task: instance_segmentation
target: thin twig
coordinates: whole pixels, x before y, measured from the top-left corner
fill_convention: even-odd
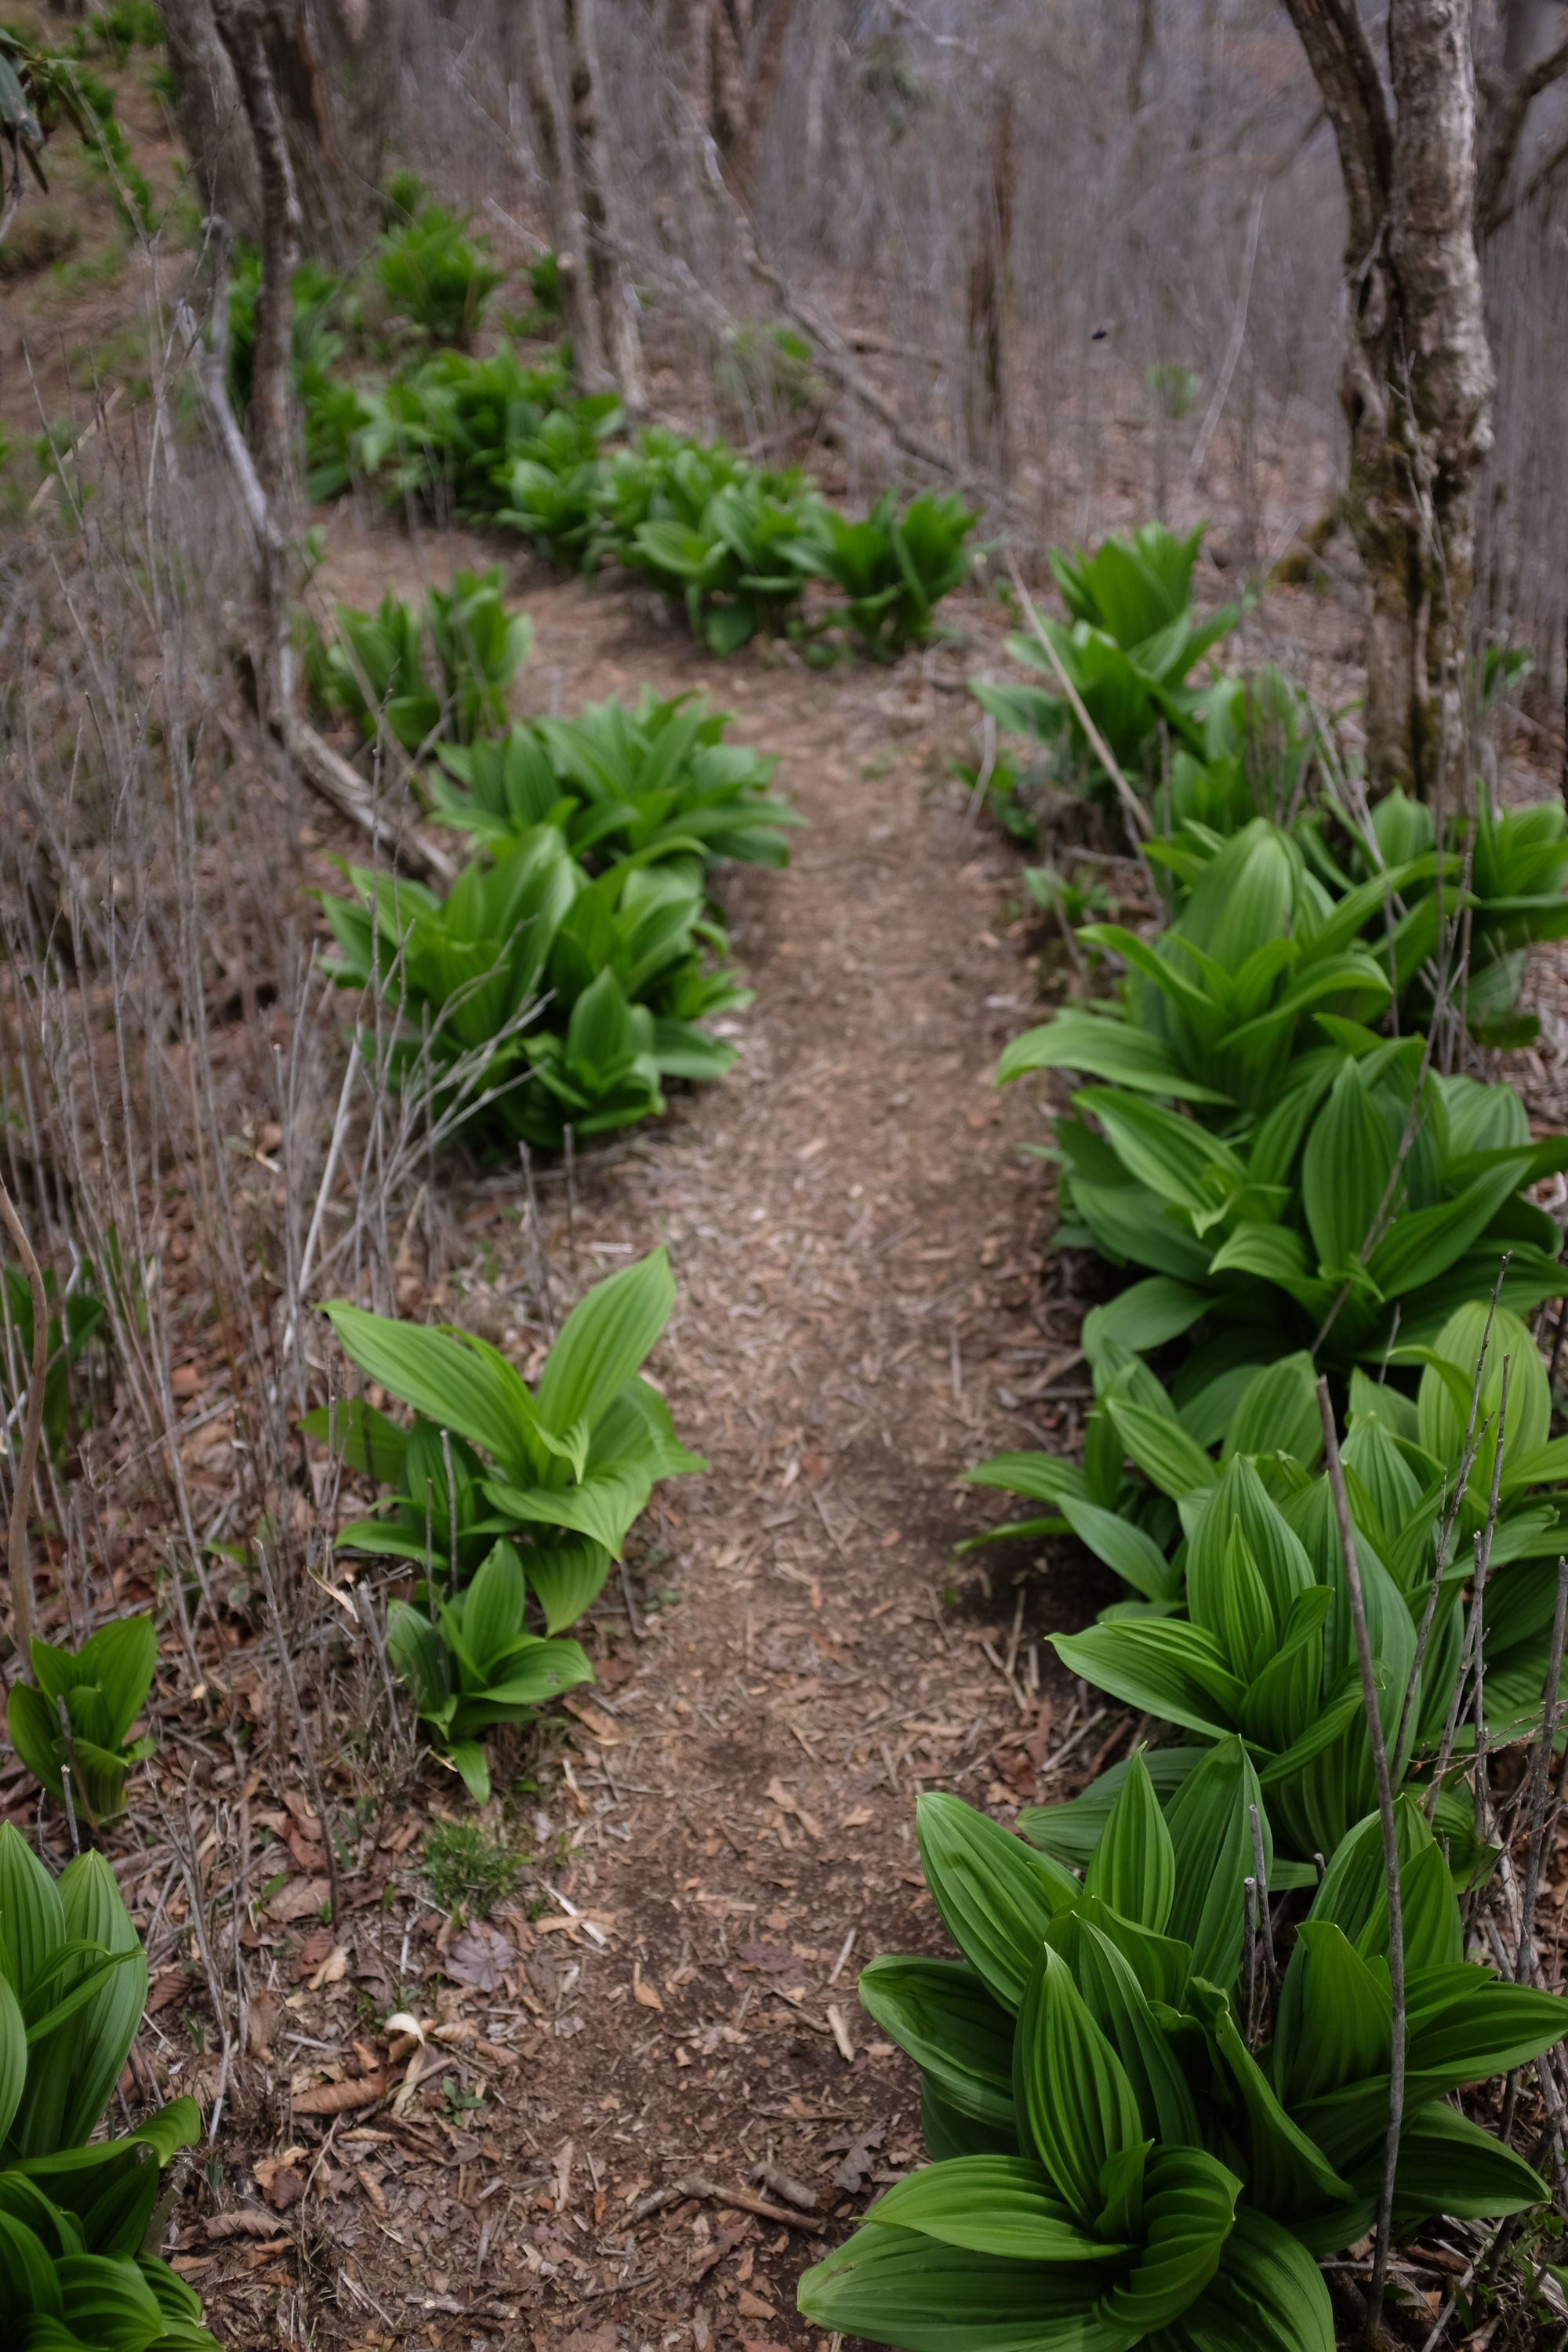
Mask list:
[[[27,1411],[13,1495],[9,1527],[8,1570],[21,1678],[31,1681],[37,1612],[27,1541],[27,1519],[42,1433],[47,1352],[47,1300],[38,1262],[4,1181],[0,1180],[0,1213],[26,1275],[32,1304],[33,1328]]]

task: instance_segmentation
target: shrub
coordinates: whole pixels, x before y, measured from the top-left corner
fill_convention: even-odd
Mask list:
[[[646,688],[635,712],[614,699],[588,707],[574,720],[546,719],[513,728],[506,739],[438,749],[447,778],[432,779],[440,814],[495,851],[541,822],[561,824],[574,855],[587,865],[634,855],[646,863],[660,857],[697,856],[709,866],[724,858],[782,866],[788,859],[786,829],[801,822],[785,803],[766,793],[777,760],[723,740],[730,719],[688,694],[662,700]]]
[[[1116,926],[1092,925],[1081,936],[1121,955],[1130,968],[1116,1002],[1105,1011],[1070,1008],[1009,1046],[999,1067],[1004,1082],[1032,1069],[1063,1066],[1107,1082],[1080,1088],[1057,1131],[1074,1227],[1114,1262],[1142,1265],[1209,1296],[1215,1320],[1249,1332],[1226,1339],[1230,1360],[1262,1361],[1307,1343],[1340,1365],[1381,1358],[1395,1327],[1404,1340],[1434,1340],[1457,1305],[1486,1292],[1505,1252],[1504,1303],[1521,1313],[1561,1290],[1556,1227],[1523,1198],[1525,1187],[1568,1161],[1568,1139],[1532,1142],[1522,1107],[1510,1090],[1427,1068],[1419,1036],[1382,1041],[1363,1024],[1388,1002],[1390,983],[1357,934],[1383,884],[1375,878],[1327,912],[1292,839],[1257,819],[1204,865],[1177,922],[1152,944]]]
[[[1231,604],[1200,622],[1191,611],[1191,579],[1205,526],[1178,540],[1163,524],[1151,523],[1129,539],[1112,534],[1095,552],[1054,551],[1049,562],[1070,617],[1066,625],[1045,616],[1040,623],[1087,711],[1134,789],[1141,785],[1162,728],[1200,760],[1205,749],[1201,717],[1205,690],[1187,683],[1199,660],[1236,625],[1239,609]],[[1005,729],[1046,744],[1062,781],[1086,776],[1103,792],[1109,783],[1080,723],[1058,688],[1047,656],[1033,634],[1016,634],[1006,640],[1013,658],[1052,678],[1049,688],[971,680],[971,691]]]
[[[1315,2259],[1357,2242],[1373,2221],[1386,2134],[1392,2017],[1378,1820],[1357,1823],[1340,1845],[1298,1931],[1268,2040],[1250,2047],[1237,2004],[1255,1835],[1271,1864],[1268,1815],[1242,1741],[1212,1749],[1162,1805],[1141,1759],[1128,1768],[1080,1880],[950,1797],[922,1797],[916,1819],[928,1885],[962,1961],[884,1958],[863,1972],[860,1995],[872,2018],[921,2065],[922,2121],[934,2164],[889,2189],[851,2239],[801,2280],[800,2309],[818,2326],[923,2352],[972,2343],[978,2326],[1021,2342],[1200,2343],[1214,2352],[1332,2352],[1333,2315]],[[1395,2186],[1396,2227],[1406,2232],[1435,2213],[1510,2214],[1544,2200],[1536,2173],[1445,2099],[1546,2050],[1568,2030],[1561,2003],[1464,1961],[1459,1906],[1441,1852],[1417,1807],[1402,1799],[1398,1817],[1410,2016],[1405,2130]]]
[[[375,274],[393,309],[432,341],[466,349],[478,327],[489,295],[503,275],[487,260],[488,239],[469,240],[466,233],[468,224],[434,204],[425,204],[411,221],[384,232],[375,259]]]
[[[144,1707],[156,1667],[157,1650],[153,1619],[139,1615],[103,1625],[76,1651],[35,1638],[30,1657],[36,1683],[16,1682],[7,1699],[6,1726],[13,1746],[35,1779],[63,1804],[63,1769],[70,1769],[74,1805],[95,1829],[107,1826],[124,1814],[130,1769],[153,1752],[154,1742],[149,1735],[127,1744],[127,1736]]]
[[[676,1294],[662,1249],[594,1286],[564,1321],[534,1391],[492,1347],[454,1328],[418,1328],[338,1302],[325,1310],[351,1362],[418,1415],[406,1438],[386,1417],[360,1409],[342,1426],[319,1411],[304,1423],[310,1434],[332,1438],[361,1475],[401,1482],[393,1540],[383,1540],[379,1518],[347,1528],[339,1540],[352,1547],[421,1558],[431,1564],[412,1601],[393,1604],[388,1646],[425,1721],[479,1803],[490,1791],[482,1734],[495,1724],[522,1720],[556,1692],[593,1678],[581,1646],[555,1636],[591,1605],[658,1479],[706,1467],[677,1442],[668,1406],[639,1372],[669,1316]],[[483,1508],[486,1551],[470,1574],[460,1546],[455,1561],[437,1514],[436,1472],[443,1431],[463,1445],[463,1474]],[[422,1459],[426,1467],[420,1549],[408,1541],[410,1506]],[[542,1635],[528,1630],[530,1596],[543,1621]],[[437,1550],[447,1555],[444,1573],[434,1572]]]
[[[1530,945],[1568,937],[1568,815],[1558,800],[1505,810],[1478,783],[1473,820],[1460,813],[1445,825],[1444,856],[1438,856],[1434,812],[1396,789],[1373,805],[1363,826],[1331,798],[1301,827],[1300,839],[1310,867],[1336,900],[1376,889],[1363,931],[1371,952],[1396,955],[1394,976],[1403,1020],[1428,1027],[1434,1013],[1432,979],[1444,929],[1463,923],[1468,961],[1458,984],[1464,1018],[1477,1042],[1498,1049],[1532,1043],[1541,1027],[1537,1016],[1518,1010]]]
[[[611,430],[620,412],[613,394],[574,402],[568,375],[559,358],[540,368],[524,368],[510,345],[503,342],[484,361],[453,351],[437,352],[395,375],[381,387],[366,386],[361,394],[366,419],[358,437],[357,455],[367,475],[382,477],[389,501],[447,502],[461,516],[491,514],[505,504],[504,476],[514,457],[531,445],[557,409],[594,422],[600,432]]]
[[[201,2137],[201,2113],[189,2097],[171,2101],[135,2130],[118,2137],[94,2137],[127,2060],[148,1990],[146,1959],[109,1866],[97,1853],[83,1854],[54,1880],[10,1824],[0,1826],[0,2309],[7,2343],[49,2347],[111,2344],[115,2352],[218,2352],[214,2340],[201,2326],[199,2299],[156,2254],[143,2251],[157,2204],[161,2172],[175,2151]]]
[[[386,1076],[398,1090],[416,1089],[441,1139],[458,1134],[480,1149],[518,1140],[556,1150],[568,1124],[583,1139],[664,1111],[663,1078],[710,1079],[723,1074],[734,1053],[695,1024],[748,1000],[725,969],[708,970],[705,950],[725,950],[723,931],[705,915],[702,868],[694,858],[641,866],[625,860],[595,879],[573,858],[561,828],[547,824],[521,835],[492,863],[465,868],[444,902],[418,885],[349,867],[356,898],[328,898],[325,909],[341,954],[333,971],[342,984],[364,988],[374,978],[402,1021]]]
[[[931,633],[933,605],[967,578],[973,559],[968,541],[979,515],[957,492],[940,497],[928,493],[910,499],[900,513],[895,493],[888,492],[863,521],[853,521],[822,503],[813,514],[808,542],[810,570],[837,588],[846,599],[843,616],[852,634],[878,656],[895,656]]]
[[[312,692],[326,710],[353,719],[369,739],[384,724],[407,751],[420,751],[446,732],[462,743],[506,721],[506,690],[531,650],[532,630],[527,615],[505,612],[500,567],[481,574],[458,569],[447,589],[429,589],[422,618],[389,591],[374,615],[342,604],[333,606],[337,637],[329,643],[314,626],[306,640],[305,670]]]

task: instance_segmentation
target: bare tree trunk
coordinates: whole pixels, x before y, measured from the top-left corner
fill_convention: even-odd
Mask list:
[[[1490,441],[1492,375],[1476,243],[1477,119],[1468,0],[1392,0],[1388,17],[1393,115],[1354,0],[1287,0],[1335,129],[1350,215],[1345,268],[1350,315],[1342,395],[1352,438],[1345,512],[1368,575],[1366,736],[1369,775],[1378,790],[1402,785],[1435,798],[1464,743],[1464,663],[1474,563],[1476,479]]]
[[[524,0],[523,76],[546,185],[552,237],[560,268],[563,312],[572,345],[575,380],[582,390],[597,391],[607,383],[609,374],[591,279],[588,234],[578,187],[574,144],[562,108],[543,0]]]
[[[218,33],[209,0],[161,0],[161,13],[175,90],[175,105],[182,134],[190,156],[193,180],[204,212],[222,217],[237,234],[253,239],[260,229],[256,163],[247,123],[228,53]]]
[[[379,178],[392,51],[389,43],[364,46],[363,0],[270,0],[261,13],[261,30],[300,205],[302,243],[310,250],[342,258],[353,246]],[[175,87],[176,107],[204,209],[223,218],[237,234],[259,243],[263,228],[256,153],[227,46],[217,22],[219,0],[160,0]]]
[[[968,368],[966,375],[966,430],[971,457],[1005,479],[1011,467],[1007,384],[1007,346],[1010,312],[1010,266],[1016,201],[1015,110],[1012,84],[999,82],[994,96],[989,173],[981,191],[977,240],[968,280]]]
[[[592,0],[563,0],[571,83],[573,145],[588,241],[589,269],[605,348],[625,406],[635,415],[645,408],[639,337],[621,249],[612,215],[603,149],[599,74]]]
[[[728,156],[729,167],[738,192],[750,202],[759,145],[780,77],[797,0],[769,0],[760,33],[756,37],[754,53],[745,88],[742,122]]]

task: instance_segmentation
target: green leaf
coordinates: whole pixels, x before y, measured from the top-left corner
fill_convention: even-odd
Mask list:
[[[1549,2200],[1549,2186],[1528,2163],[1476,2122],[1449,2106],[1434,2104],[1406,2120],[1402,2131],[1395,2182],[1396,2210],[1402,2231],[1414,2229],[1436,2213],[1461,2219],[1491,2219],[1528,2210]]]
[[[895,2183],[865,2216],[868,2226],[910,2230],[943,2243],[1009,2259],[1057,2264],[1110,2260],[1126,2250],[1120,2244],[1099,2244],[1079,2228],[1069,2210],[1037,2164],[1022,2158],[979,2156],[935,2165]]]
[[[914,2352],[1125,2352],[1127,2337],[1097,2326],[1091,2315],[1096,2281],[1074,2263],[1056,2273],[1049,2267],[948,2246],[911,2231],[866,2226],[800,2278],[798,2309],[818,2327]]]
[[[1113,1512],[1069,1496],[1061,1503],[1061,1517],[1088,1549],[1149,1600],[1172,1601],[1180,1596],[1181,1576],[1147,1532]]]
[[[1244,2203],[1238,2210],[1216,2273],[1205,2293],[1183,2315],[1182,2352],[1334,2352],[1336,2339],[1331,2304],[1318,2264],[1289,2231]]]
[[[0,1968],[24,2004],[67,1935],[63,1908],[56,1882],[11,1823],[0,1824]]]
[[[341,1300],[324,1309],[351,1360],[370,1379],[426,1416],[438,1428],[447,1428],[486,1450],[509,1477],[529,1476],[531,1466],[526,1439],[536,1415],[523,1381],[494,1351],[452,1328],[420,1328],[370,1313]]]
[[[1174,1857],[1170,1835],[1141,1750],[1132,1759],[1087,1874],[1086,1888],[1127,1919],[1163,1935],[1170,1916],[1174,1891]]]
[[[1107,2159],[1140,2146],[1143,2139],[1142,2119],[1126,2072],[1078,1990],[1066,1959],[1047,1946],[1037,1956],[1020,2006],[1015,2048],[1015,2100],[1020,2121],[1055,2187],[1084,2229],[1092,2229],[1102,2202],[1101,2174]]]
[[[16,1997],[6,1976],[0,1974],[0,2146],[4,2145],[22,2098],[27,2073],[28,2057],[26,2031]]]
[[[611,1557],[605,1547],[585,1537],[580,1539],[534,1545],[528,1549],[524,1562],[525,1576],[543,1612],[547,1634],[555,1635],[584,1614],[604,1587]]]
[[[538,1386],[538,1413],[547,1428],[561,1435],[580,1422],[593,1431],[651,1351],[675,1305],[675,1290],[666,1251],[662,1248],[593,1286],[569,1315],[552,1349]]]
[[[1189,1077],[1169,1045],[1152,1034],[1091,1013],[1068,1011],[1013,1041],[1001,1056],[996,1076],[999,1086],[1038,1069],[1067,1068],[1170,1099],[1224,1104],[1231,1097],[1204,1082]]]
[[[913,1957],[885,1957],[871,1962],[859,1977],[859,1998],[868,2013],[920,2066],[945,2103],[963,2115],[1011,2133],[1015,2126],[1012,2074],[1013,2028],[1009,2014],[995,2002],[978,1972],[967,1964]]]
[[[917,1833],[923,1867],[937,1909],[950,1935],[1002,2006],[1011,2013],[1017,2011],[1050,1917],[1077,1899],[1080,1887],[1069,1873],[1038,1854],[983,1815],[949,1794],[926,1793],[917,1805]]]
[[[1234,1727],[1234,1710],[1241,1702],[1245,1686],[1225,1668],[1217,1643],[1200,1629],[1180,1621],[1122,1619],[1089,1627],[1077,1636],[1047,1636],[1065,1665],[1125,1704],[1210,1739],[1222,1740]]]
[[[1125,2329],[1130,2342],[1177,2320],[1215,2275],[1230,2232],[1242,2182],[1213,2157],[1194,2147],[1155,2147],[1150,2158],[1145,2177],[1143,2209],[1144,2243],[1123,2275],[1098,2302],[1095,2315],[1113,2326]]]
[[[1257,1776],[1239,1738],[1224,1740],[1184,1779],[1165,1810],[1175,1861],[1175,1890],[1167,1933],[1192,1946],[1194,1972],[1226,1990],[1234,1983],[1240,1967],[1245,1924],[1245,1880],[1255,1869],[1250,1813],[1256,1807],[1268,1869],[1272,1870],[1272,1840]]]
[[[1332,1273],[1350,1265],[1369,1243],[1394,1163],[1394,1139],[1371,1090],[1360,1062],[1346,1060],[1308,1137],[1301,1167],[1301,1192],[1306,1219],[1321,1268]]]

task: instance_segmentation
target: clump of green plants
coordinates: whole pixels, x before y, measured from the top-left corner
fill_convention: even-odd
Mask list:
[[[658,1480],[706,1467],[677,1441],[668,1406],[640,1371],[672,1311],[676,1289],[662,1249],[591,1288],[562,1326],[534,1391],[492,1347],[455,1328],[420,1328],[338,1301],[326,1311],[347,1357],[363,1374],[416,1412],[406,1435],[386,1418],[311,1413],[306,1430],[335,1443],[351,1467],[401,1487],[393,1499],[394,1542],[379,1539],[380,1517],[345,1528],[339,1541],[352,1549],[408,1550],[408,1525],[424,1526],[426,1574],[389,1612],[388,1649],[426,1727],[477,1802],[488,1802],[490,1784],[483,1737],[494,1726],[525,1720],[553,1695],[594,1677],[581,1645],[558,1634],[591,1606]],[[485,1539],[476,1568],[447,1530],[458,1527],[451,1486],[437,1490],[436,1465],[461,1442],[461,1474],[470,1489],[470,1538]]]
[[[496,852],[540,823],[559,824],[574,856],[593,870],[618,858],[699,857],[707,867],[725,859],[782,866],[788,859],[787,830],[801,822],[794,811],[766,790],[778,761],[724,739],[731,719],[689,694],[662,699],[646,688],[635,710],[612,698],[585,708],[575,719],[541,719],[503,738],[437,749],[444,775],[431,779],[439,815]]]
[[[488,239],[468,236],[468,222],[432,202],[425,202],[411,219],[384,232],[374,263],[377,280],[393,310],[433,342],[467,349],[479,324],[489,298],[503,275],[488,258]]]
[[[900,508],[896,493],[888,492],[862,521],[852,521],[827,505],[819,506],[811,518],[809,569],[843,594],[842,619],[855,638],[877,657],[893,658],[931,634],[935,604],[964,582],[973,562],[969,541],[979,515],[958,493],[919,495]]]
[[[395,373],[381,385],[364,383],[357,390],[363,418],[355,441],[355,460],[367,478],[380,479],[389,503],[416,502],[471,518],[496,514],[507,505],[511,470],[559,414],[590,432],[594,443],[617,425],[620,406],[612,394],[577,400],[560,356],[539,366],[523,366],[511,344],[503,341],[484,360],[456,351],[435,352]]]
[[[44,1276],[47,1316],[43,1427],[45,1440],[55,1461],[65,1459],[79,1420],[79,1404],[73,1396],[72,1372],[102,1333],[107,1308],[85,1265],[80,1279],[68,1288],[62,1302],[52,1270]],[[20,1386],[26,1381],[26,1368],[30,1365],[34,1337],[33,1298],[29,1284],[19,1267],[0,1264]],[[14,1402],[12,1368],[4,1341],[0,1339],[0,1398]]]
[[[152,1618],[144,1615],[116,1621],[101,1627],[76,1650],[34,1639],[30,1662],[36,1682],[15,1682],[7,1701],[6,1726],[13,1747],[35,1779],[62,1804],[67,1801],[63,1775],[69,1773],[71,1805],[94,1829],[108,1826],[124,1815],[131,1769],[154,1751],[150,1734],[132,1741],[127,1736],[143,1712],[156,1666],[156,1639]]]
[[[416,1091],[437,1139],[462,1139],[481,1150],[519,1141],[559,1150],[568,1125],[580,1139],[663,1113],[665,1079],[712,1080],[731,1066],[734,1050],[702,1031],[700,1022],[748,1001],[729,971],[708,961],[728,944],[708,912],[701,862],[670,857],[652,866],[624,858],[594,877],[574,859],[559,825],[537,824],[493,859],[466,867],[444,900],[418,885],[367,870],[347,869],[355,896],[323,902],[340,954],[332,971],[342,986],[376,989],[400,1022],[385,1076],[398,1092]]]
[[[311,691],[326,711],[353,719],[367,738],[374,739],[384,725],[409,752],[432,748],[441,735],[463,744],[505,723],[508,689],[532,648],[532,626],[525,614],[506,613],[500,566],[480,574],[458,569],[447,589],[429,588],[422,616],[388,591],[375,614],[342,604],[334,606],[335,637],[329,640],[313,625],[305,641],[304,668]]]
[[[1366,936],[1371,915],[1407,876],[1399,866],[1348,892],[1328,911],[1291,835],[1256,819],[1204,862],[1177,920],[1152,943],[1116,925],[1089,925],[1082,937],[1123,960],[1127,976],[1106,1007],[1069,1007],[1007,1048],[998,1070],[1004,1082],[1044,1067],[1087,1075],[1058,1131],[1071,1237],[1085,1236],[1109,1260],[1167,1276],[1205,1297],[1211,1335],[1225,1331],[1229,1367],[1310,1347],[1330,1368],[1380,1362],[1392,1342],[1434,1341],[1456,1307],[1487,1292],[1506,1254],[1503,1304],[1524,1313],[1562,1290],[1556,1230],[1527,1190],[1568,1160],[1568,1141],[1532,1139],[1522,1106],[1511,1089],[1433,1070],[1420,1034],[1381,1038],[1371,1025],[1389,1003],[1392,983]]]
[[[80,1855],[56,1880],[9,1823],[0,1827],[0,2296],[8,2343],[43,2347],[111,2346],[114,2352],[219,2352],[202,2326],[197,2294],[148,2246],[163,2171],[175,2153],[201,2138],[202,2115],[192,2098],[174,2099],[132,2132],[97,2137],[126,2062],[147,1997],[148,1971],[141,1944],[106,1861],[95,1852]]]
[[[849,2240],[801,2279],[799,2307],[816,2326],[918,2352],[959,2352],[984,2330],[1009,2345],[1203,2346],[1206,2352],[1333,2352],[1334,2315],[1317,2260],[1358,2243],[1375,2218],[1387,2141],[1394,2008],[1381,1825],[1375,1815],[1349,1828],[1298,1916],[1288,1963],[1259,2016],[1248,1916],[1259,1873],[1275,1887],[1268,1802],[1241,1738],[1210,1749],[1164,1800],[1135,1758],[1094,1840],[1081,1877],[946,1795],[922,1797],[916,1820],[927,1884],[961,1959],[881,1958],[861,1975],[861,1999],[877,2024],[920,2065],[922,2124],[933,2163],[889,2188]],[[1549,2050],[1568,2029],[1561,2002],[1466,1958],[1458,1897],[1441,1848],[1416,1803],[1400,1798],[1395,1822],[1408,2037],[1403,2127],[1394,2186],[1394,2228],[1404,2236],[1435,2215],[1509,2216],[1545,2201],[1546,2183],[1453,2099]]]
[[[1040,615],[1038,625],[1127,784],[1145,796],[1152,787],[1162,733],[1202,758],[1205,746],[1201,716],[1207,688],[1190,681],[1198,663],[1237,624],[1239,607],[1229,604],[1200,621],[1192,606],[1192,576],[1205,527],[1178,538],[1162,523],[1150,523],[1130,537],[1111,535],[1094,552],[1052,551],[1049,563],[1069,615],[1066,624]],[[1037,634],[1019,632],[1006,640],[1012,657],[1050,681],[1042,685],[971,680],[971,692],[1004,729],[1046,746],[1056,779],[1106,793],[1112,784]]]
[[[159,49],[163,45],[163,26],[155,0],[110,0],[111,5],[95,9],[83,28],[87,37],[102,47],[122,68],[133,48]]]
[[[515,1890],[527,1866],[528,1858],[514,1852],[503,1837],[492,1835],[472,1822],[437,1822],[425,1836],[421,1852],[421,1869],[435,1900],[443,1911],[485,1918]]]

